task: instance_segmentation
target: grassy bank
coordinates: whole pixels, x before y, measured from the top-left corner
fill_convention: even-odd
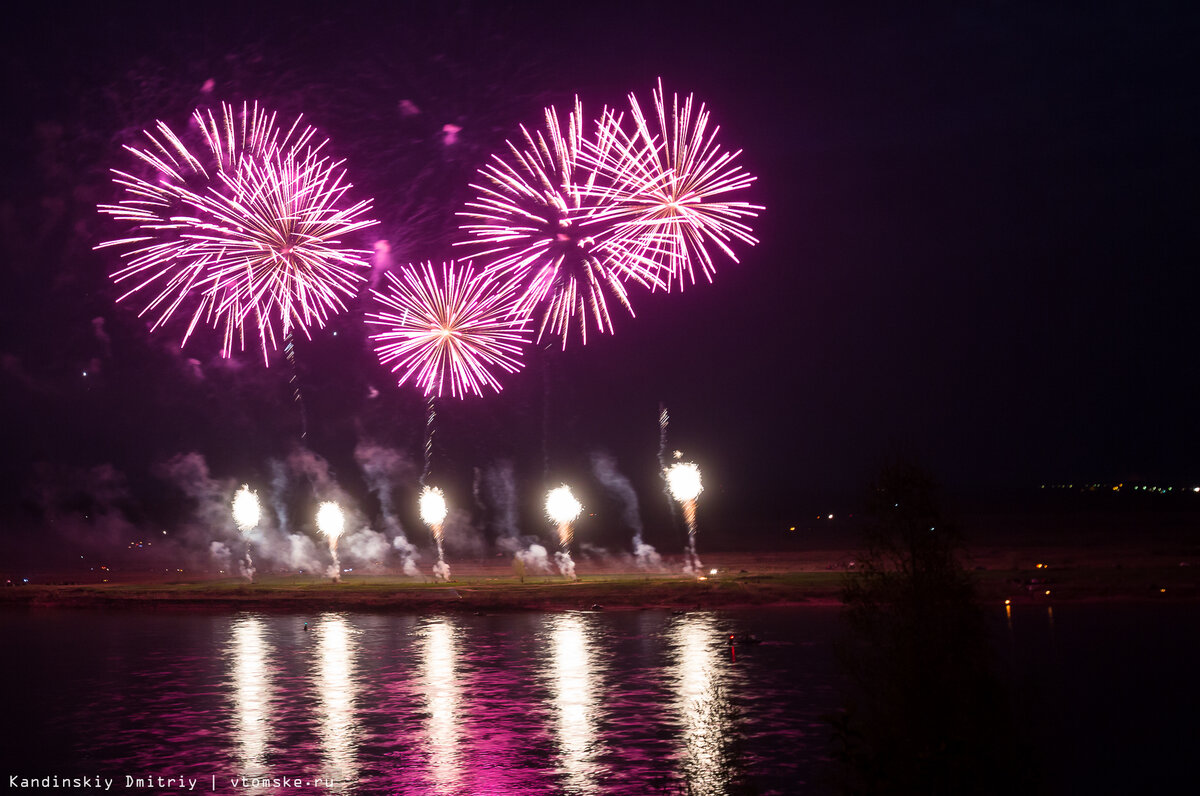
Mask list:
[[[338,584],[308,576],[262,577],[252,584],[232,579],[56,585],[23,585],[0,589],[0,608],[142,608],[156,610],[211,611],[250,610],[285,612],[307,612],[323,610],[442,611],[552,610],[657,608],[686,609],[836,602],[849,569],[824,567],[788,570],[775,560],[770,567],[736,570],[701,580],[675,575],[651,575],[626,573],[586,574],[573,583],[553,576],[520,579],[492,574],[466,575],[444,584],[391,576],[351,575]],[[1196,600],[1200,595],[1193,568],[1156,562],[1137,564],[1115,560],[1084,565],[1058,564],[1002,569],[976,565],[974,573],[983,601],[1054,602],[1089,600]]]

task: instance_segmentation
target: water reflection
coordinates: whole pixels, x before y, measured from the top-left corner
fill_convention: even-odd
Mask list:
[[[265,623],[258,616],[241,616],[234,620],[232,627],[232,663],[234,711],[236,719],[235,752],[240,771],[247,776],[261,775],[265,770],[270,731],[268,712],[272,689],[271,672],[268,666],[271,648],[265,637]]]
[[[439,793],[453,793],[463,782],[459,745],[460,713],[462,698],[457,668],[458,641],[455,627],[448,620],[440,619],[426,623],[421,632],[421,671],[428,717],[425,728],[428,744],[430,776]]]
[[[316,624],[315,631],[318,643],[317,680],[319,714],[318,719],[325,776],[334,780],[338,787],[352,786],[357,778],[356,750],[357,730],[355,718],[356,681],[355,676],[356,632],[343,615],[327,614]]]
[[[726,677],[723,662],[728,652],[723,634],[714,615],[707,613],[693,613],[680,617],[671,629],[669,636],[674,652],[673,681],[675,688],[674,705],[682,723],[683,770],[689,794],[717,794],[725,792],[732,773],[731,743],[734,732],[732,711],[725,699],[724,690]]]
[[[596,743],[595,712],[595,696],[597,685],[593,680],[592,655],[587,627],[579,615],[561,614],[551,620],[551,640],[553,652],[553,678],[551,682],[554,705],[557,713],[558,749],[561,768],[565,775],[565,790],[569,793],[592,793],[594,788],[594,754]]]
[[[102,616],[95,621],[11,619],[33,665],[24,668],[38,705],[49,719],[33,724],[20,756],[51,771],[67,755],[92,769],[163,771],[190,776],[331,777],[337,784],[289,789],[295,793],[457,796],[464,794],[603,794],[607,796],[739,792],[735,751],[753,761],[754,784],[761,793],[810,792],[800,784],[820,768],[825,739],[808,729],[833,707],[832,657],[824,645],[785,645],[782,640],[826,638],[837,617],[833,610],[738,616],[725,613],[672,616],[665,611],[468,616],[316,615],[305,632],[295,616]],[[729,661],[728,635],[765,629],[768,641]],[[63,643],[73,644],[70,667],[61,660]],[[289,791],[264,782],[257,794]],[[746,711],[734,718],[726,706],[731,700]]]

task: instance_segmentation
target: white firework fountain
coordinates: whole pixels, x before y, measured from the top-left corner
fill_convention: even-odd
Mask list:
[[[577,579],[569,549],[574,533],[573,524],[583,509],[582,505],[573,495],[569,487],[564,484],[549,491],[546,502],[546,513],[549,519],[557,525],[560,545],[560,549],[555,555],[555,560],[563,576],[573,580]]]
[[[703,490],[700,469],[694,462],[677,462],[667,468],[665,476],[672,495],[681,505],[688,528],[688,544],[685,553],[684,571],[689,574],[700,575],[702,571],[702,566],[696,551],[696,510],[697,498]]]
[[[436,544],[437,554],[437,561],[433,567],[434,578],[441,581],[448,581],[450,577],[450,570],[444,559],[443,542],[443,529],[448,510],[444,494],[440,488],[436,487],[424,486],[419,499],[419,508],[422,521],[429,526]]]
[[[338,539],[344,531],[345,520],[343,512],[336,502],[327,501],[320,504],[317,511],[316,520],[318,529],[327,539],[332,559],[332,563],[326,574],[336,583],[340,582],[341,568],[337,548]]]
[[[257,528],[261,515],[261,508],[256,493],[250,490],[249,486],[244,484],[236,493],[232,502],[232,511],[235,524],[245,540],[245,559],[242,568],[242,575],[252,583],[255,572],[252,561],[250,547],[250,534]]]

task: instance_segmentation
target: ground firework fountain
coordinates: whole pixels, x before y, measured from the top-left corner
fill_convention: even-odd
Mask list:
[[[688,544],[685,553],[684,571],[690,574],[701,574],[701,564],[696,551],[695,539],[696,531],[696,501],[703,489],[699,467],[693,462],[675,462],[666,472],[666,478],[672,495],[681,505],[688,528]]]
[[[250,490],[248,485],[243,485],[235,495],[232,504],[232,510],[235,524],[244,537],[246,545],[243,574],[251,583],[255,572],[251,558],[249,534],[257,527],[261,513],[260,506],[256,493]]]
[[[337,548],[338,540],[344,529],[344,514],[336,502],[326,501],[319,506],[316,518],[318,530],[327,537],[332,559],[332,563],[326,574],[335,582],[340,582],[341,568]]]
[[[560,549],[555,558],[561,573],[569,579],[576,579],[573,562],[569,548],[573,538],[573,524],[582,510],[582,505],[573,495],[569,487],[564,484],[549,491],[546,503],[546,511],[548,518],[558,526]]]
[[[450,570],[444,559],[443,542],[443,527],[448,511],[444,495],[441,489],[437,487],[424,486],[419,499],[419,506],[421,518],[430,528],[436,544],[437,554],[437,561],[433,567],[433,572],[436,579],[444,581],[449,580]]]

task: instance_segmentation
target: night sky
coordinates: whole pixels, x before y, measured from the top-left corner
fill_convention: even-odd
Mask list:
[[[648,526],[669,521],[656,472],[658,403],[671,410],[670,444],[701,464],[707,484],[701,516],[714,538],[755,537],[861,493],[882,458],[895,451],[922,461],[949,489],[1018,488],[1068,481],[1200,480],[1196,317],[1198,176],[1195,49],[1200,15],[1186,4],[1100,3],[1083,13],[1032,3],[935,4],[926,12],[848,10],[839,2],[783,11],[784,4],[443,4],[357,4],[145,4],[66,11],[44,5],[3,26],[2,248],[0,494],[10,535],[39,525],[52,502],[59,516],[109,501],[136,527],[170,522],[178,496],[161,476],[161,463],[188,451],[203,455],[214,478],[265,483],[269,461],[295,449],[300,426],[282,356],[265,369],[253,350],[222,363],[216,338],[200,334],[180,353],[181,323],[149,335],[133,304],[114,304],[116,253],[91,248],[122,230],[94,209],[118,197],[106,171],[129,163],[121,149],[158,118],[181,127],[194,107],[253,98],[319,128],[382,224],[357,243],[387,239],[398,261],[454,257],[455,219],[478,167],[552,103],[564,109],[576,93],[593,112],[635,90],[644,101],[660,75],[669,91],[696,92],[757,182],[744,198],[768,208],[754,224],[760,245],[737,247],[742,263],[720,262],[715,282],[670,295],[634,292],[635,319],[615,312],[615,336],[590,335],[588,346],[533,351],[499,396],[440,404],[434,472],[460,504],[470,503],[474,471],[511,459],[527,504],[535,503],[545,481],[574,480],[590,508],[613,509],[587,470],[593,451],[608,450],[637,488]],[[419,466],[425,403],[413,387],[397,388],[366,345],[361,301],[296,348],[312,451],[324,457],[348,493],[366,495],[352,452],[365,439],[401,450]],[[453,146],[443,140],[446,123],[462,128]]]

